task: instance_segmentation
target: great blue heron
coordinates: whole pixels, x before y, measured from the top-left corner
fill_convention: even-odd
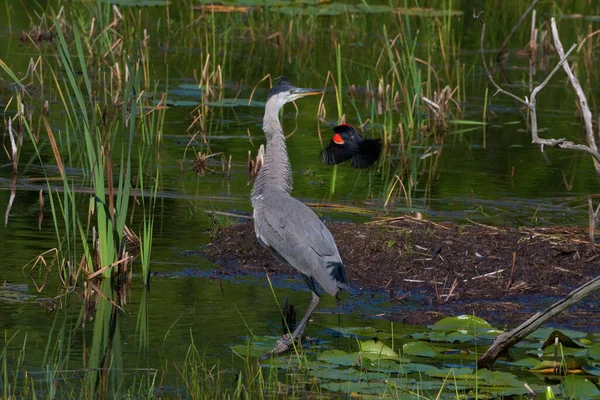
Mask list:
[[[322,151],[323,163],[330,165],[337,164],[352,158],[351,166],[355,168],[369,168],[378,158],[381,152],[382,144],[381,139],[364,139],[351,125],[345,124],[334,127],[335,134],[326,148]]]
[[[283,353],[289,349],[293,341],[300,339],[311,316],[319,301],[315,281],[328,293],[333,296],[337,295],[338,291],[346,288],[347,280],[344,267],[335,242],[330,232],[313,211],[300,201],[291,196],[292,184],[292,172],[287,152],[285,136],[279,118],[279,112],[285,104],[305,96],[319,94],[322,90],[314,89],[295,88],[287,79],[281,77],[270,90],[263,119],[263,130],[266,136],[267,144],[264,162],[255,181],[251,198],[254,210],[254,222],[255,232],[260,244],[271,251],[277,258],[286,262],[300,272],[306,283],[312,292],[312,299],[308,308],[300,323],[290,337],[280,339],[272,351],[266,355]]]

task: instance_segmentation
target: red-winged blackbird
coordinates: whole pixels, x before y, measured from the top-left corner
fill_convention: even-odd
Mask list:
[[[324,164],[331,165],[338,164],[352,158],[351,166],[355,168],[367,168],[373,165],[378,158],[381,152],[382,144],[381,139],[364,139],[351,125],[345,124],[334,127],[335,134],[325,149],[321,153]]]

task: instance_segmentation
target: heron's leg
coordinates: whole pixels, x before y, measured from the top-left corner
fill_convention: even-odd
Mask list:
[[[276,344],[274,348],[263,356],[262,359],[265,359],[275,355],[281,354],[288,351],[294,341],[302,337],[302,336],[310,318],[310,317],[317,306],[320,299],[318,295],[314,292],[312,292],[312,297],[311,302],[307,310],[300,323],[292,334],[291,337],[279,339]]]
[[[295,330],[292,335],[291,340],[295,340],[302,337],[304,331],[313,312],[317,306],[319,302],[320,298],[315,292],[311,292],[312,296],[311,302],[307,310],[300,323]]]

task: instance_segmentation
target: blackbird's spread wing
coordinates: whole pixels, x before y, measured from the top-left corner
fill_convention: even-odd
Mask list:
[[[327,146],[321,153],[323,160],[323,164],[330,165],[338,164],[352,158],[355,152],[353,148],[335,143],[332,138]]]
[[[373,165],[380,155],[382,146],[382,143],[380,139],[368,139],[362,141],[359,145],[358,151],[354,154],[352,159],[351,166],[355,168],[368,168]]]

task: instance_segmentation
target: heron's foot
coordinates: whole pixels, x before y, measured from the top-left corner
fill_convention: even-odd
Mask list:
[[[298,340],[289,334],[285,334],[278,340],[272,350],[271,350],[261,357],[262,360],[267,359],[273,356],[282,354],[288,351],[292,346],[293,342]]]

